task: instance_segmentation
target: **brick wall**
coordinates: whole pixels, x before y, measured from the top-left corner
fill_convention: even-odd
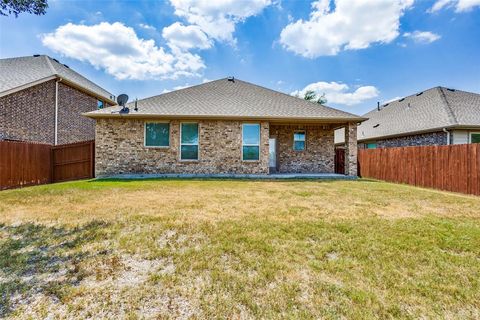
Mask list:
[[[279,172],[284,173],[334,173],[334,131],[332,125],[271,125],[270,127],[270,137],[277,139],[277,167]],[[298,130],[305,130],[306,134],[306,147],[304,151],[297,151],[293,150],[293,133]]]
[[[54,144],[55,112],[55,79],[47,82],[22,90],[0,98],[0,139],[31,141]],[[59,82],[58,111],[58,144],[70,143],[95,139],[95,121],[85,117],[80,113],[96,110],[97,106],[97,99],[65,84]]]
[[[34,141],[45,143],[53,143],[54,139],[55,91],[55,79],[0,98],[0,138],[14,140]]]
[[[58,144],[64,144],[82,141],[93,140],[95,137],[95,122],[94,120],[81,115],[82,113],[96,110],[98,99],[76,89],[59,82],[58,95]]]
[[[377,140],[371,143],[377,143],[377,148],[403,147],[410,146],[435,145],[447,145],[447,133],[441,131],[437,132],[421,134],[393,138]],[[362,142],[362,148],[365,148],[366,142]]]
[[[180,161],[179,147],[180,139],[180,121],[174,120],[170,121],[170,146],[166,148],[148,148],[144,146],[144,120],[106,119],[98,119],[96,126],[96,176],[131,173],[185,173],[208,174],[228,173],[247,174],[268,174],[268,142],[269,126],[268,122],[261,122],[260,160],[255,162],[245,162],[241,160],[242,122],[236,121],[199,121],[199,161]]]

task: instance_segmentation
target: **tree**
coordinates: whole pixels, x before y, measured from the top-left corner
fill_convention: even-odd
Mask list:
[[[47,0],[0,0],[0,15],[7,16],[13,14],[17,17],[20,13],[25,12],[37,15],[44,15],[48,6]]]
[[[322,104],[326,104],[328,101],[325,95],[325,93],[324,93],[318,98],[317,103]]]
[[[317,94],[312,90],[307,90],[304,95],[304,100],[311,101],[315,101],[319,104],[323,104],[327,103],[327,100],[324,93],[319,97],[317,99]]]
[[[316,98],[316,93],[312,90],[307,90],[304,95],[304,100],[311,101],[315,100]]]

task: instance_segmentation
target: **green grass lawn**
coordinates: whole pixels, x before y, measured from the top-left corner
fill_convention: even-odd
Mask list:
[[[367,180],[344,181],[145,180],[141,181],[84,181],[41,186],[0,192],[0,317],[23,318],[230,318],[237,319],[260,318],[480,318],[480,198]]]

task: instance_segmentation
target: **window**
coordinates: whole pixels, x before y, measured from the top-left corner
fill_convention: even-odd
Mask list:
[[[104,101],[100,100],[97,100],[97,109],[103,109],[104,107]]]
[[[366,145],[366,149],[376,149],[377,147],[377,143],[367,143]]]
[[[169,147],[169,123],[153,122],[151,123],[145,123],[145,146],[150,147]]]
[[[180,155],[180,160],[198,160],[198,151],[199,147],[198,142],[199,142],[198,135],[198,123],[181,123],[180,140],[181,138]]]
[[[243,124],[242,131],[242,159],[245,161],[252,161],[259,160],[260,135],[260,124]]]
[[[294,132],[294,138],[293,149],[296,151],[301,151],[305,150],[305,131],[298,131]]]
[[[470,139],[471,143],[480,143],[480,132],[475,132],[470,134]]]

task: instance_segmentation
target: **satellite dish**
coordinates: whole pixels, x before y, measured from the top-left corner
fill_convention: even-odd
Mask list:
[[[117,98],[117,102],[120,106],[124,107],[126,104],[128,100],[128,95],[124,94],[120,94]]]

